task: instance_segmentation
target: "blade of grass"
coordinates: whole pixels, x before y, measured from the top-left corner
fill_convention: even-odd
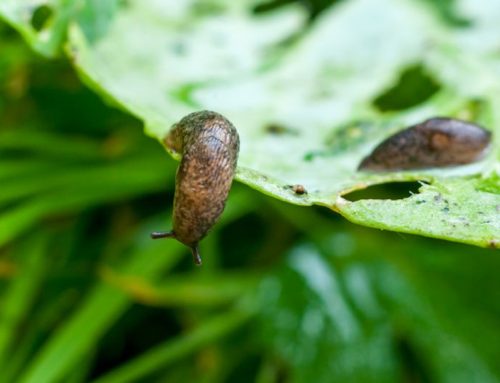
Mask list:
[[[120,383],[135,382],[155,372],[162,370],[169,364],[189,355],[204,346],[218,340],[239,328],[251,318],[252,312],[248,310],[237,309],[227,313],[223,314],[209,320],[191,332],[172,340],[166,342],[154,348],[150,351],[131,361],[111,372],[93,382],[94,383]]]
[[[14,341],[19,334],[18,331],[22,322],[31,306],[48,267],[50,261],[45,257],[49,236],[44,232],[30,237],[18,252],[18,259],[22,260],[17,267],[18,273],[11,281],[2,297],[0,323],[0,371],[5,370],[1,367],[6,364],[9,354],[14,344]]]
[[[93,362],[93,357],[92,359],[93,352],[86,358],[82,358],[82,362],[80,363],[78,367],[73,370],[64,381],[64,383],[85,383],[89,381],[88,377],[89,371],[92,366]]]
[[[131,303],[130,297],[102,281],[96,286],[87,299],[57,332],[50,339],[42,348],[15,383],[49,383],[58,382],[66,377],[73,368],[80,363],[82,358],[85,358],[102,336],[125,311]],[[157,242],[149,240],[149,233],[159,226],[157,221],[145,224],[138,230],[135,250],[119,269],[118,273],[125,275],[133,275],[148,281],[156,281],[175,265],[181,256],[187,251],[183,246],[173,241],[161,241]],[[232,193],[226,213],[221,220],[226,223],[236,219],[247,212],[251,206],[248,202],[248,190]],[[169,228],[169,223],[165,221],[165,226]]]
[[[31,362],[35,353],[39,346],[42,339],[44,339],[48,330],[57,326],[61,318],[68,309],[67,299],[55,299],[50,305],[46,306],[40,311],[35,314],[30,322],[30,326],[26,327],[23,337],[16,346],[16,351],[10,358],[7,365],[5,365],[1,372],[1,381],[17,383],[20,375],[24,372]]]
[[[3,158],[0,162],[0,179],[3,185],[6,179],[13,178],[18,179],[22,177],[29,177],[36,176],[38,173],[50,171],[61,164],[52,160],[36,158],[38,159],[31,159],[22,158],[24,159],[14,158]]]
[[[0,215],[0,247],[38,222],[44,217],[53,214],[69,213],[76,210],[80,210],[89,206],[118,200],[156,191],[163,189],[170,172],[168,168],[163,171],[151,167],[151,162],[137,163],[135,167],[131,165],[117,168],[112,171],[97,172],[91,177],[84,177],[50,194],[38,196],[19,206],[12,208]]]
[[[130,304],[129,297],[113,287],[104,283],[99,283],[89,295],[87,299],[58,331],[53,335],[36,356],[32,363],[18,381],[22,383],[49,383],[61,381],[84,358],[110,326],[123,314]],[[173,242],[162,243],[156,242],[151,242],[146,248],[138,249],[124,266],[124,272],[137,273],[144,277],[152,278],[157,277],[173,267],[179,259],[184,249]]]
[[[13,149],[17,151],[21,150],[33,152],[46,156],[70,158],[78,159],[79,161],[87,159],[103,159],[104,153],[102,142],[76,137],[70,138],[59,133],[53,133],[36,129],[17,129],[15,130],[9,130],[5,131],[0,134],[0,150]]]
[[[138,301],[144,304],[156,306],[205,306],[210,307],[229,303],[244,295],[248,291],[255,287],[259,280],[257,276],[241,273],[237,275],[226,273],[211,274],[208,276],[200,276],[199,272],[180,276],[173,276],[166,281],[162,281],[160,286],[153,285],[142,279],[138,280],[135,276],[131,277],[125,275],[121,275],[105,269],[102,274],[105,280],[109,283],[115,286]]]
[[[256,378],[256,383],[274,383],[279,381],[279,373],[278,369],[274,360],[268,356],[261,364],[259,371]]]
[[[46,172],[40,172],[33,176],[20,178],[7,182],[3,182],[0,192],[0,204],[10,203],[26,196],[35,195],[52,190],[56,191],[68,188],[67,194],[75,194],[81,190],[88,189],[92,186],[96,189],[101,188],[105,190],[109,187],[113,188],[113,182],[117,182],[124,186],[132,187],[135,183],[142,184],[148,181],[165,181],[169,174],[173,175],[173,168],[166,163],[164,167],[156,169],[151,165],[156,163],[155,159],[143,158],[129,160],[131,159],[110,163],[98,163],[92,167],[87,164],[77,166],[61,167],[50,169]]]

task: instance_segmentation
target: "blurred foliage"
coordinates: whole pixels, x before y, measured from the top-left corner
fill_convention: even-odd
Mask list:
[[[108,106],[82,85],[65,59],[46,60],[34,55],[10,27],[0,24],[0,383],[145,382],[384,382],[500,382],[500,281],[497,276],[500,262],[497,251],[360,228],[331,215],[326,209],[298,207],[268,198],[240,184],[235,184],[222,220],[202,243],[204,267],[194,268],[187,249],[173,241],[150,241],[149,231],[170,227],[170,213],[176,164],[155,141],[143,135],[139,121]],[[488,193],[498,193],[498,179],[489,178],[477,186]],[[387,186],[381,197],[399,196],[401,191]]]

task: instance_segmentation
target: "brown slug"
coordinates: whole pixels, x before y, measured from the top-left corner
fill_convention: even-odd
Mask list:
[[[429,119],[419,124],[411,126],[389,137],[376,147],[369,156],[364,157],[357,170],[379,171],[402,170],[419,169],[460,165],[471,163],[482,159],[486,153],[491,139],[491,133],[478,125],[457,119],[439,117]]]
[[[150,235],[153,239],[162,238],[174,238],[186,245],[191,249],[195,263],[200,266],[201,262],[198,246],[199,241],[204,238],[223,212],[225,204],[235,173],[239,148],[239,137],[236,129],[226,118],[216,112],[208,111],[201,111],[187,115],[174,125],[165,139],[165,145],[175,151],[181,153],[182,157],[179,167],[177,171],[173,215],[173,230],[168,232],[154,232]]]

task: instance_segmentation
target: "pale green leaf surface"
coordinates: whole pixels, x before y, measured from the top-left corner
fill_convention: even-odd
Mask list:
[[[500,215],[496,209],[500,202],[498,181],[500,150],[500,137],[496,132],[491,152],[482,162],[462,167],[380,174],[366,174],[356,170],[358,164],[383,138],[408,125],[439,114],[477,121],[495,132],[500,131],[500,55],[497,48],[500,43],[500,8],[495,0],[476,2],[472,0],[455,1],[457,14],[468,20],[468,26],[457,27],[447,23],[429,3],[413,0],[349,0],[329,9],[309,28],[305,28],[305,15],[299,7],[292,5],[261,15],[251,13],[256,1],[227,2],[219,0],[201,3],[193,0],[181,1],[127,1],[117,6],[99,24],[85,14],[100,7],[97,2],[90,3],[70,25],[67,51],[84,80],[101,94],[143,120],[148,133],[161,140],[173,123],[189,112],[202,109],[212,109],[226,115],[237,127],[242,139],[237,179],[269,195],[299,205],[323,204],[359,224],[459,241],[482,246],[495,246],[500,239]],[[430,99],[412,108],[383,113],[374,106],[373,100],[394,86],[406,68],[420,65],[441,87]],[[362,200],[351,203],[342,195],[381,182],[423,180],[431,185],[421,188],[422,195],[400,200]],[[309,193],[302,196],[295,195],[289,185],[303,184]],[[447,211],[434,196],[436,190],[453,205]],[[282,128],[280,134],[269,132],[269,125]],[[490,184],[489,191],[477,186],[481,183]],[[425,198],[425,205],[415,202]]]
[[[419,193],[403,200],[360,200],[355,203],[351,203],[339,197],[337,205],[344,215],[354,222],[383,229],[426,235],[467,243],[477,243],[494,248],[500,247],[500,222],[498,218],[500,214],[500,206],[498,194],[492,193],[479,189],[477,180],[456,179],[443,183],[436,183],[422,186]]]
[[[54,56],[58,53],[66,35],[67,25],[74,8],[74,0],[2,0],[0,3],[0,15],[20,33],[35,51],[45,56]],[[36,24],[33,21],[33,14],[42,7],[44,7],[45,14],[41,20],[40,25],[35,28]]]

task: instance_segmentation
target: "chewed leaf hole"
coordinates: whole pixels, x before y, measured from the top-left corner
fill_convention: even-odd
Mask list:
[[[407,198],[414,194],[418,194],[423,182],[421,181],[415,181],[411,182],[393,182],[375,185],[370,186],[362,190],[354,191],[344,195],[343,198],[349,201],[354,202],[365,199],[382,199],[395,200]]]
[[[472,24],[471,20],[468,19],[459,13],[456,5],[454,0],[426,0],[430,5],[434,7],[437,12],[444,21],[455,27],[470,27]]]
[[[417,105],[425,101],[435,94],[441,87],[434,78],[430,76],[422,65],[418,64],[410,67],[403,71],[397,83],[392,87],[377,97],[373,102],[376,107],[383,112],[388,111],[403,110]]]
[[[264,129],[267,133],[274,135],[283,135],[285,134],[297,136],[299,132],[292,128],[279,124],[272,123],[265,126]]]
[[[297,2],[302,5],[309,14],[310,20],[314,20],[323,12],[330,7],[342,2],[344,0],[315,0],[311,1],[283,0],[264,0],[256,5],[253,9],[253,13],[258,14],[266,13],[274,10]]]
[[[53,9],[47,5],[41,5],[36,8],[33,13],[31,19],[31,25],[35,31],[41,31],[47,24],[53,15]]]

